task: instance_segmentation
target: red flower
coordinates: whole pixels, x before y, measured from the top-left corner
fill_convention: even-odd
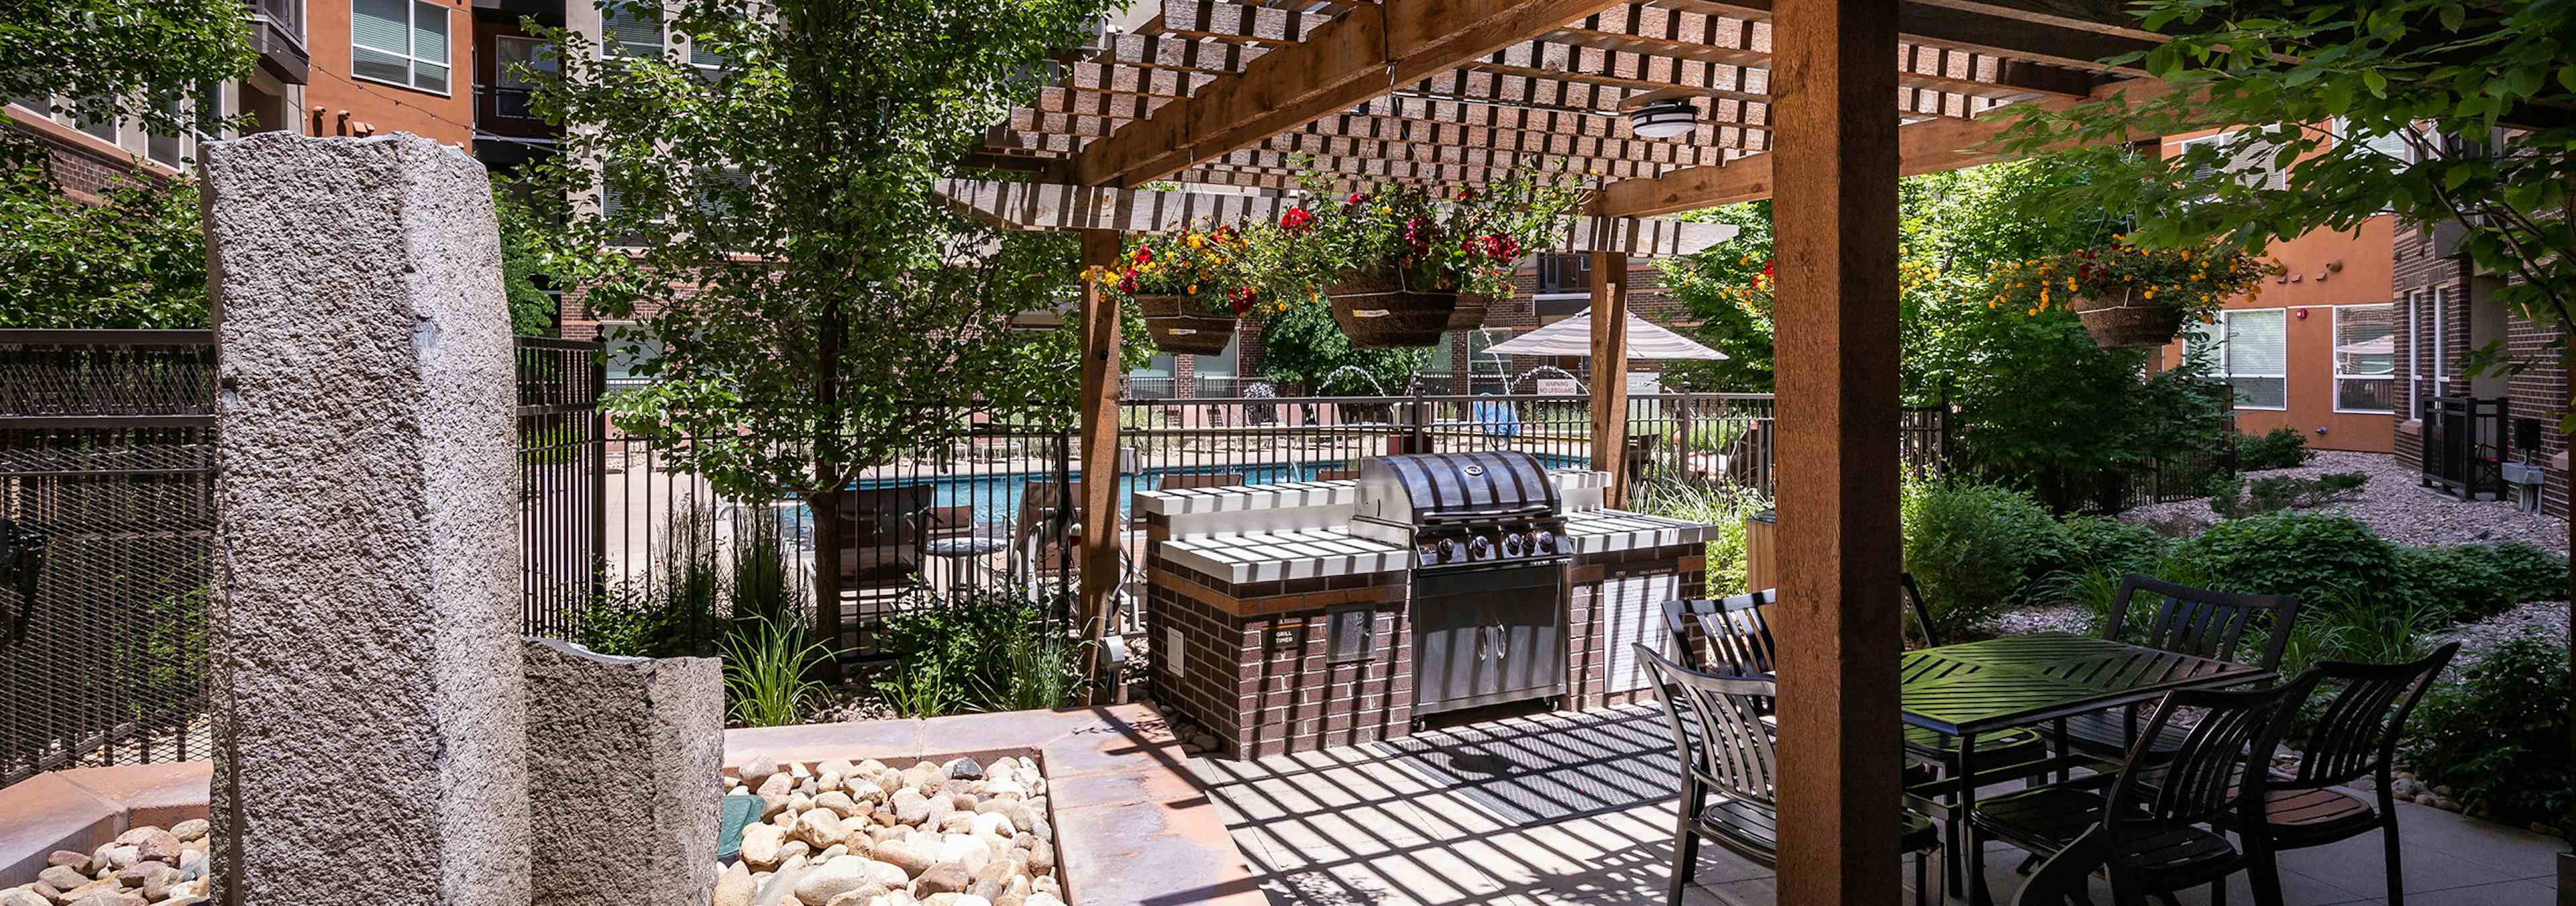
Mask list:
[[[1368,200],[1368,196],[1364,193],[1354,192],[1348,195],[1346,199],[1346,204],[1351,205],[1359,205],[1364,203]]]
[[[1122,292],[1133,296],[1139,292],[1140,286],[1136,274],[1132,272],[1128,272],[1121,277],[1117,285]]]
[[[1255,297],[1255,291],[1249,287],[1236,287],[1227,293],[1228,300],[1234,312],[1239,316],[1244,314],[1252,307]]]
[[[1280,222],[1281,228],[1292,232],[1301,232],[1310,228],[1313,224],[1315,217],[1312,213],[1302,208],[1292,208],[1282,214]]]
[[[1764,277],[1775,277],[1775,260],[1766,260],[1765,264],[1761,272]]]
[[[1149,247],[1140,245],[1133,251],[1132,260],[1139,264],[1150,263],[1154,256]]]
[[[1476,195],[1472,188],[1460,188],[1454,196],[1456,201],[1461,202],[1471,202],[1475,199]]]

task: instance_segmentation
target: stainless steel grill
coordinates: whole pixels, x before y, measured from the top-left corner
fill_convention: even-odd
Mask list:
[[[1565,537],[1559,495],[1538,461],[1527,453],[1503,451],[1382,457],[1363,462],[1359,477],[1355,531],[1406,544],[1414,552],[1409,605],[1414,644],[1415,715],[1565,694],[1566,685],[1564,566],[1573,552]]]
[[[1572,553],[1564,542],[1560,499],[1537,458],[1517,450],[1380,457],[1364,461],[1359,475],[1356,517],[1370,533],[1411,546],[1416,572],[1557,561]]]

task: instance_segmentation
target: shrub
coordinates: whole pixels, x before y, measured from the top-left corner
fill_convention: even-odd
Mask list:
[[[1723,484],[1694,483],[1667,479],[1641,484],[1635,498],[1639,512],[1715,525],[1718,535],[1706,543],[1707,594],[1726,595],[1748,591],[1744,518],[1769,508],[1771,502],[1752,489]]]
[[[2243,438],[2238,441],[2238,468],[2249,471],[2290,468],[2304,465],[2315,453],[2305,448],[2305,436],[2296,429],[2284,427],[2275,429],[2262,435]]]
[[[2025,493],[2004,487],[1958,479],[1907,482],[1901,509],[1904,565],[1920,583],[1933,627],[1946,639],[1959,638],[2039,588],[2034,579],[2056,571],[2065,558],[2069,537],[2041,505]]]
[[[2352,518],[2340,515],[2280,511],[2246,518],[2222,521],[2175,548],[2175,556],[2168,564],[2201,579],[2195,582],[2164,575],[2169,580],[2238,592],[2330,597],[2344,592],[2390,588],[2398,577],[2395,547]]]
[[[2476,544],[2398,549],[2396,560],[2400,594],[2453,610],[2464,619],[2475,620],[2498,614],[2526,601],[2563,599],[2568,589],[2568,564],[2565,558],[2523,543],[2494,545]]]
[[[2116,575],[2151,571],[2170,543],[2153,526],[2097,516],[2074,516],[2060,521],[2066,540],[2060,569],[2076,572],[2110,572]]]
[[[2249,483],[2240,476],[2219,481],[2211,492],[2209,506],[2222,518],[2235,518],[2282,510],[2303,510],[2349,499],[2370,480],[2364,472],[2326,473],[2315,478],[2273,476],[2256,479]]]
[[[904,716],[927,717],[961,712],[1063,707],[1081,692],[1080,647],[1065,638],[1063,626],[1041,615],[1060,611],[1061,601],[1051,600],[1032,605],[1013,590],[977,588],[942,596],[922,594],[885,622],[882,630],[886,648],[896,657],[895,667],[876,687],[891,707]]]
[[[2460,683],[2437,686],[2414,717],[2406,746],[2408,765],[2429,783],[2448,784],[2468,809],[2487,808],[2497,819],[2516,824],[2542,822],[2564,826],[2576,794],[2576,770],[2565,756],[2569,731],[2569,670],[2565,649],[2530,639],[2514,639],[2487,651]]]

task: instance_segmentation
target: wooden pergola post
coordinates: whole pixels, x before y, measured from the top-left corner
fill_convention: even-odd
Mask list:
[[[1098,283],[1083,281],[1079,315],[1081,328],[1080,407],[1079,591],[1077,612],[1085,638],[1096,640],[1106,635],[1110,613],[1122,578],[1119,550],[1123,528],[1116,493],[1119,483],[1119,382],[1120,344],[1119,304]],[[1080,263],[1084,268],[1113,265],[1121,251],[1121,234],[1112,230],[1081,229]]]
[[[1592,396],[1591,401],[1592,469],[1610,472],[1610,482],[1605,494],[1604,504],[1615,508],[1624,504],[1627,481],[1626,460],[1628,411],[1627,368],[1628,255],[1623,252],[1593,252],[1590,259]]]
[[[1899,558],[1888,555],[1899,542],[1897,225],[1898,125],[1886,102],[1899,86],[1887,52],[1897,41],[1897,0],[1778,0],[1774,30],[1775,153],[1776,379],[1779,401],[1777,552],[1779,556],[1779,750],[1784,769],[1779,794],[1779,901],[1783,904],[1893,904],[1899,900]]]

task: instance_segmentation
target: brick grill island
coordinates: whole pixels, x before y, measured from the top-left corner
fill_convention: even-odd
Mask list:
[[[1234,757],[1262,757],[1406,736],[1418,717],[1442,710],[1540,698],[1561,709],[1589,709],[1641,700],[1653,694],[1629,646],[1640,641],[1661,647],[1661,602],[1704,593],[1704,543],[1715,527],[1603,507],[1607,473],[1578,470],[1544,472],[1549,511],[1442,533],[1427,525],[1410,536],[1361,485],[1401,456],[1369,461],[1363,479],[1139,492],[1133,504],[1147,525],[1148,630],[1159,703],[1198,722]],[[1517,459],[1494,466],[1541,474],[1525,453],[1472,454]],[[1513,539],[1467,555],[1467,545],[1497,533]],[[1448,666],[1427,668],[1429,682],[1417,683],[1417,660]],[[1444,538],[1458,542],[1446,562],[1436,545]],[[1364,503],[1381,513],[1362,519]]]

